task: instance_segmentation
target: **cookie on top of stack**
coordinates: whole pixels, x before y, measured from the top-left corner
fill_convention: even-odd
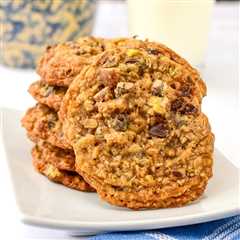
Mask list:
[[[114,205],[126,207],[133,209],[150,208],[179,207],[198,199],[203,193],[212,174],[213,152],[214,138],[207,117],[201,112],[201,102],[206,93],[206,87],[198,73],[190,64],[164,45],[152,42],[126,38],[107,40],[89,37],[80,39],[76,42],[61,44],[48,48],[42,58],[37,69],[41,80],[32,84],[29,89],[30,94],[39,102],[33,109],[28,110],[22,121],[23,125],[27,130],[29,138],[37,144],[32,151],[34,165],[38,171],[46,175],[50,179],[79,190],[92,191],[94,188],[102,199]]]

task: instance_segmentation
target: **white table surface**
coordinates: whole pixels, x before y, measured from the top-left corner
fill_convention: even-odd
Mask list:
[[[209,116],[213,130],[216,136],[216,145],[236,166],[240,167],[240,161],[239,152],[240,148],[239,131],[239,66],[239,41],[240,37],[238,32],[239,26],[239,5],[235,3],[229,4],[225,4],[221,3],[214,6],[211,30],[209,37],[209,45],[204,67],[199,69],[208,87],[208,96],[204,99],[203,106],[203,111]],[[1,163],[0,174],[1,178],[0,185],[1,192],[0,209],[1,239],[72,239],[69,235],[60,231],[49,230],[26,226],[19,222],[17,215],[17,211],[11,185],[6,162],[4,156],[1,141],[0,144],[0,157]],[[32,70],[20,70],[12,69],[0,66],[0,107],[13,108],[23,110],[34,104],[34,100],[27,94],[27,88],[31,82],[39,78]],[[93,34],[97,36],[110,37],[127,36],[127,12],[125,3],[121,1],[112,1],[100,1],[94,32]]]

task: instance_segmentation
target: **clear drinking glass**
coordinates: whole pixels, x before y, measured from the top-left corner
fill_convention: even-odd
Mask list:
[[[204,61],[204,55],[206,50],[211,12],[214,0],[128,0],[129,34],[138,36],[141,38],[147,38],[150,40],[158,41],[166,45],[174,50],[189,61],[192,65],[201,65]]]

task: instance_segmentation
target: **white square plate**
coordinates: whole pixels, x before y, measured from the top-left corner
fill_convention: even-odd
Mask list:
[[[3,109],[2,114],[3,119],[2,126],[2,134],[5,151],[13,184],[18,207],[21,214],[21,219],[23,223],[51,228],[56,228],[66,230],[78,234],[93,234],[101,232],[129,230],[150,229],[191,224],[214,220],[235,215],[240,213],[238,194],[238,169],[233,165],[216,149],[215,156],[214,177],[211,179],[206,191],[200,201],[198,201],[185,207],[168,209],[134,211],[109,205],[100,200],[95,193],[86,193],[75,191],[49,181],[43,176],[39,174],[33,169],[31,161],[30,151],[32,144],[28,141],[24,130],[20,125],[20,119],[23,114],[15,110]]]

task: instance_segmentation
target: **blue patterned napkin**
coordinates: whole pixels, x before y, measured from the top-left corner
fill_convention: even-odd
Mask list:
[[[214,221],[206,223],[187,226],[181,227],[168,228],[164,229],[147,231],[127,232],[123,232],[109,233],[103,234],[90,238],[92,240],[135,240],[139,239],[144,240],[193,240],[197,239],[206,240],[240,240],[240,215],[237,216],[223,219],[223,220]]]

